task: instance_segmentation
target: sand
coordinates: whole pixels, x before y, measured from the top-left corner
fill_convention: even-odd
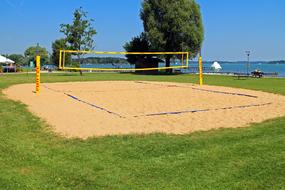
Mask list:
[[[87,139],[85,138],[112,135],[143,134],[156,133],[179,134],[186,134],[197,131],[205,131],[220,128],[229,128],[246,127],[252,123],[264,121],[271,118],[285,116],[285,96],[256,91],[213,86],[200,86],[189,84],[134,81],[104,81],[100,82],[81,82],[59,83],[47,83],[41,85],[41,93],[37,96],[34,92],[35,84],[23,84],[12,86],[4,90],[4,93],[8,98],[19,101],[27,105],[30,111],[47,122],[55,132],[69,138],[73,137]]]

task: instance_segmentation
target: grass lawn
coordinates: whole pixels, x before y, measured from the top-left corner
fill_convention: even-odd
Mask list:
[[[285,118],[279,118],[258,124],[253,124],[250,128],[232,129],[224,129],[206,132],[199,132],[184,136],[158,134],[141,136],[116,136],[85,140],[75,139],[69,140],[58,136],[49,131],[48,127],[38,118],[29,113],[25,105],[7,99],[0,92],[0,189],[220,189],[285,189]],[[163,76],[150,76],[126,74],[86,74],[82,77],[75,73],[70,74],[42,74],[42,82],[87,81],[112,80],[147,80],[181,82],[198,82],[197,76],[191,75]],[[285,79],[255,79],[237,80],[233,77],[219,76],[205,76],[205,84],[227,86],[259,90],[285,95]],[[0,90],[14,84],[35,82],[34,74],[18,74],[16,75],[0,75]]]

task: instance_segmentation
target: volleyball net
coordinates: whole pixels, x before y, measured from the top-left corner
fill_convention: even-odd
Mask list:
[[[64,70],[90,71],[88,72],[97,71],[111,71],[115,72],[128,71],[130,72],[135,71],[155,71],[187,69],[189,66],[189,52],[119,52],[97,51],[88,51],[66,50],[60,50],[59,55],[59,69]],[[170,60],[168,64],[166,64],[167,57]]]

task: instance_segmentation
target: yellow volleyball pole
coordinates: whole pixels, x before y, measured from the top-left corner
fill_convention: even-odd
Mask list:
[[[186,68],[189,67],[189,52],[186,52]]]
[[[62,69],[62,50],[60,50],[59,53],[59,69]]]
[[[65,51],[63,51],[62,65],[63,69],[65,66]]]
[[[202,59],[201,52],[199,55],[199,81],[201,87],[203,84],[203,72]]]
[[[36,94],[39,94],[40,92],[40,56],[36,56]]]

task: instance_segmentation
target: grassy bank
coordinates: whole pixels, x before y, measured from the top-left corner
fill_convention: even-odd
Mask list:
[[[43,122],[28,112],[25,105],[7,99],[0,93],[0,189],[281,189],[285,187],[285,118],[276,119],[259,124],[254,124],[251,128],[235,129],[226,129],[206,132],[202,132],[180,136],[160,134],[141,136],[108,137],[83,141],[78,139],[69,140],[58,136],[50,132]],[[181,82],[198,82],[197,76],[191,75],[163,76],[150,76],[126,74],[86,74],[82,77],[76,73],[71,74],[42,74],[42,82],[88,81],[111,80],[147,80]],[[219,76],[205,76],[205,84],[238,87],[266,91],[285,95],[285,79],[255,79],[237,80],[233,77]],[[34,82],[34,75],[30,74],[0,76],[0,90],[13,84]]]

